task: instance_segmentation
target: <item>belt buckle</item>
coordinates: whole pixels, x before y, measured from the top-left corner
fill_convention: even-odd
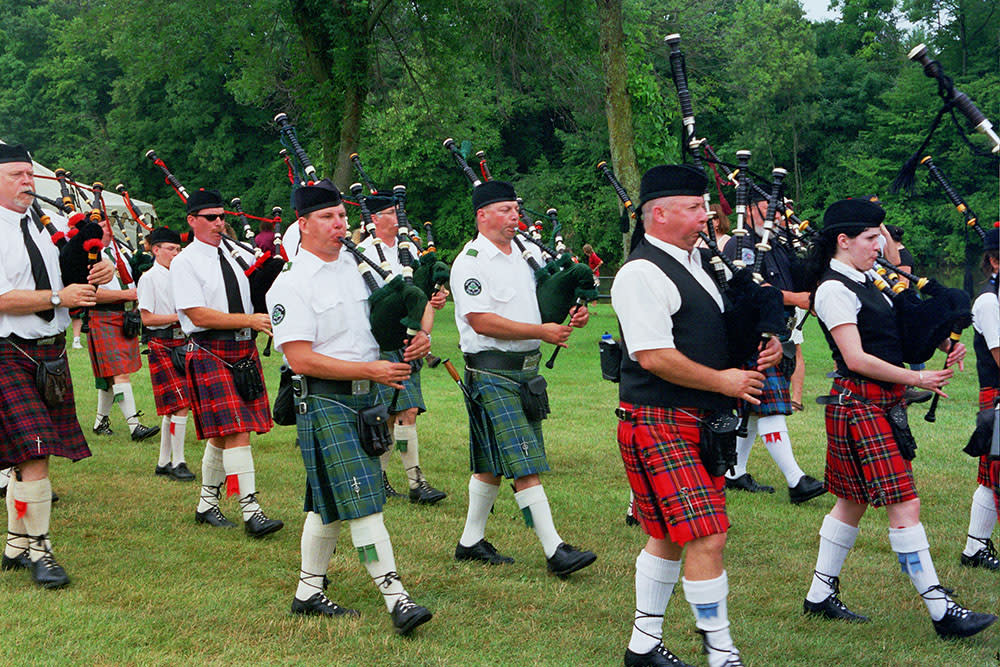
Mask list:
[[[53,345],[56,341],[57,336],[49,336],[51,337],[41,338],[36,340],[35,343],[36,345],[43,346]]]
[[[193,340],[188,342],[186,346],[187,352],[193,352],[195,348],[195,344]]]
[[[295,374],[297,375],[292,375],[291,379],[293,395],[297,398],[302,399],[307,395],[307,381],[303,376]]]
[[[622,422],[626,422],[631,420],[631,414],[625,409],[619,406],[614,409],[614,413],[617,418]]]
[[[135,309],[136,303],[137,302],[128,301],[130,302],[125,302],[123,305],[123,311],[126,312],[130,312]]]
[[[234,341],[246,341],[251,339],[251,329],[248,327],[234,330]]]
[[[351,380],[351,391],[352,395],[367,395],[370,391],[370,380]]]
[[[183,340],[185,337],[184,333],[182,329],[178,327],[174,327],[172,330],[172,338],[175,340]]]
[[[541,356],[541,351],[531,353],[525,356],[522,363],[522,371],[529,371],[538,369]]]

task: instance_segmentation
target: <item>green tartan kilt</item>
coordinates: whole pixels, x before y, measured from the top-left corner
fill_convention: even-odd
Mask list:
[[[324,523],[361,518],[381,511],[386,499],[381,477],[381,468],[378,460],[367,455],[362,448],[358,434],[356,410],[376,404],[376,396],[373,392],[362,396],[332,395],[309,395],[305,397],[306,412],[297,414],[297,429],[298,441],[306,471],[306,484],[304,510],[319,513]]]
[[[480,402],[482,407],[473,404],[472,409],[481,412],[485,409],[485,421],[491,425],[486,443],[470,427],[470,466],[473,473],[490,473],[510,479],[515,479],[550,470],[545,452],[541,423],[528,421],[522,408],[518,384],[538,375],[537,370],[519,371],[501,371],[489,370],[485,373],[466,369],[466,382],[473,396]]]
[[[400,391],[395,408],[395,413],[400,413],[412,408],[418,408],[418,414],[426,412],[426,406],[422,396],[420,374],[420,370],[411,374],[410,378],[403,384],[404,388]],[[383,403],[387,406],[391,405],[395,389],[378,383],[377,388],[379,402]],[[380,352],[380,359],[404,364],[402,350]]]

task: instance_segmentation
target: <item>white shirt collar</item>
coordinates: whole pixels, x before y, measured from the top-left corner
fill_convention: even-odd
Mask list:
[[[866,278],[865,274],[843,262],[834,258],[831,258],[829,265],[831,269],[857,282],[862,284],[866,282]]]
[[[0,205],[0,221],[18,225],[25,215],[29,215],[29,210],[21,213]]]
[[[694,248],[689,252],[677,246],[652,236],[646,232],[645,239],[655,247],[665,252],[678,261],[690,265],[701,265],[700,261],[696,261],[695,255],[700,254],[698,249]]]
[[[512,252],[508,255],[502,252],[501,249],[488,239],[480,232],[475,239],[473,239],[472,244],[480,253],[486,256],[485,259],[491,259],[497,255],[502,254],[507,257],[516,255],[520,257],[520,254],[514,246],[513,241],[511,248]],[[526,244],[531,242],[524,241]]]

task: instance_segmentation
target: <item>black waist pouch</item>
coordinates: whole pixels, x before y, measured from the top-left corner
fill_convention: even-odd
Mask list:
[[[55,360],[36,362],[37,366],[35,382],[38,390],[43,400],[48,407],[55,408],[62,404],[69,390],[70,376],[67,360],[65,356]]]
[[[231,365],[230,369],[237,392],[244,401],[248,403],[257,399],[266,391],[256,363],[252,356],[247,356]]]
[[[975,457],[987,456],[990,452],[992,444],[996,415],[996,410],[992,408],[980,411],[977,415],[976,427],[963,451],[970,456]]]
[[[125,338],[131,339],[138,336],[142,329],[142,325],[141,316],[138,310],[134,309],[133,310],[124,312],[123,315],[122,333]]]
[[[294,396],[292,377],[294,374],[290,367],[283,365],[280,372],[280,381],[273,408],[272,415],[274,422],[284,426],[296,424],[296,410]]]
[[[538,375],[525,382],[519,384],[519,392],[523,410],[528,421],[540,421],[546,419],[551,410],[547,393],[547,383],[543,376]]]
[[[734,414],[727,412],[710,413],[708,417],[701,421],[700,430],[699,454],[703,464],[709,474],[715,477],[723,476],[726,471],[735,468],[737,460],[736,448],[737,432],[739,420]]]
[[[392,441],[389,429],[389,416],[388,407],[382,403],[359,410],[357,414],[359,436],[362,449],[371,457],[378,457],[390,450]]]
[[[907,413],[904,405],[900,403],[894,406],[885,412],[898,447],[901,456],[906,460],[914,460],[916,453],[917,445],[910,430]]]
[[[186,376],[186,367],[187,345],[185,344],[169,348],[169,354],[170,360],[176,371],[182,376]]]
[[[600,358],[600,366],[603,379],[616,383],[620,382],[622,357],[622,346],[615,341],[600,340],[599,344]]]
[[[796,345],[790,341],[782,341],[782,357],[778,364],[778,369],[785,379],[790,379],[796,368]]]

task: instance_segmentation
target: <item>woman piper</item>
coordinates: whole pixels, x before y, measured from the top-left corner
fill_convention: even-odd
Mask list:
[[[838,598],[840,570],[858,534],[858,523],[869,506],[885,507],[889,523],[889,543],[904,571],[928,607],[935,630],[943,638],[971,636],[990,626],[998,617],[965,609],[952,599],[949,590],[940,585],[930,554],[926,533],[919,519],[920,504],[909,459],[900,454],[909,430],[895,435],[888,419],[891,409],[902,410],[901,401],[907,384],[940,393],[953,374],[953,369],[916,371],[903,368],[900,331],[891,301],[876,288],[865,272],[871,269],[878,254],[880,229],[885,213],[881,207],[863,199],[838,200],[825,211],[823,228],[813,250],[814,307],[839,372],[826,403],[828,444],[825,480],[827,489],[838,499],[822,523],[817,561],[810,588],[804,602],[804,613],[862,623],[870,619],[852,611]],[[962,361],[966,348],[958,342],[948,355],[947,367]]]

